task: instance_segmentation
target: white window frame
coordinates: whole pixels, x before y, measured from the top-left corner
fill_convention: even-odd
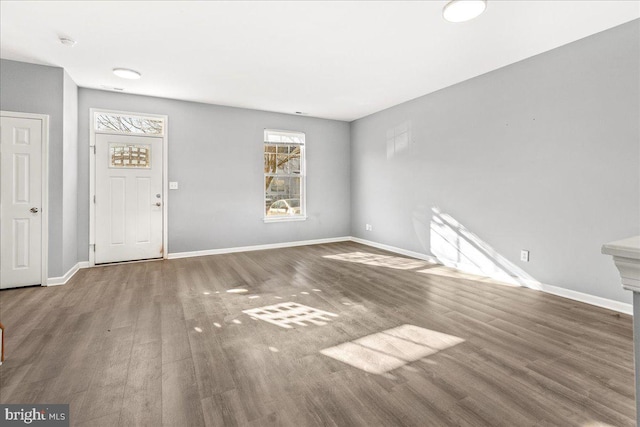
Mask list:
[[[262,188],[263,198],[262,209],[263,221],[267,223],[292,222],[297,221],[304,221],[307,219],[306,192],[306,137],[305,133],[298,131],[274,129],[264,129],[262,149],[263,164],[264,166],[264,148],[265,144],[273,144],[277,145],[279,142],[268,140],[268,133],[287,135],[286,134],[302,138],[303,142],[298,144],[300,147],[300,174],[295,176],[300,176],[300,199],[301,215],[266,216],[266,204],[267,203],[266,190],[264,185],[266,176],[271,174],[263,173],[262,182]],[[296,143],[280,143],[291,145]]]

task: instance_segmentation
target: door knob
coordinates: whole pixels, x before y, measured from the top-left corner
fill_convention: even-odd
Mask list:
[[[156,202],[155,205],[159,207],[160,205],[161,207],[161,202]]]
[[[34,213],[38,213],[39,211],[40,210],[36,207],[32,207],[31,209],[30,207],[30,212]]]

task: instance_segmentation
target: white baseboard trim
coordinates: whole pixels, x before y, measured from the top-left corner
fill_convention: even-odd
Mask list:
[[[620,302],[572,290],[551,285],[541,284],[539,289],[543,292],[581,302],[608,309],[626,314],[633,315],[633,308],[632,304]]]
[[[527,283],[527,287],[536,290],[577,301],[604,308],[626,314],[633,315],[633,305],[588,294],[564,288],[535,282]],[[355,237],[351,237],[351,241],[355,242],[415,258],[429,261],[434,263],[441,264],[435,257],[428,255],[406,250],[392,246],[378,243]]]
[[[89,267],[89,263],[87,261],[83,261],[75,264],[69,271],[62,276],[58,277],[48,278],[46,286],[54,286],[63,285],[67,283],[80,269]]]
[[[248,246],[217,249],[172,253],[168,253],[168,259],[173,259],[194,257],[232,253],[284,248],[311,245],[331,243],[350,241],[352,237],[346,236],[342,237],[328,238],[311,240],[288,242]]]
[[[348,240],[358,243],[395,253],[427,261],[434,263],[440,264],[435,257],[425,254],[417,252],[411,251],[396,247],[367,240],[356,237],[352,237]]]
[[[168,259],[174,259],[243,252],[272,249],[350,241],[418,259],[440,264],[438,260],[433,256],[359,238],[350,236],[309,240],[229,248],[173,253],[168,254]],[[633,304],[624,303],[556,286],[536,283],[529,287],[547,293],[585,303],[626,314],[633,315]],[[64,276],[47,279],[47,286],[65,285],[80,269],[89,267],[89,261],[82,261],[73,266]]]

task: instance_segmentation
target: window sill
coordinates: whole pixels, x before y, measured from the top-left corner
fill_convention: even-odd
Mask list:
[[[305,221],[307,218],[307,216],[283,216],[281,217],[264,217],[263,219],[264,223],[271,223],[286,222]]]

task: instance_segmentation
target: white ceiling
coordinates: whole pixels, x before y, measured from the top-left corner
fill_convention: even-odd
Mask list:
[[[474,21],[452,25],[442,19],[442,8],[447,1],[374,1],[202,2],[168,1],[116,2],[111,1],[63,2],[14,2],[2,0],[0,4],[0,57],[8,59],[64,67],[79,86],[99,89],[104,86],[121,87],[125,92],[287,113],[302,111],[312,116],[350,121],[557,47],[640,17],[640,1],[555,1],[489,0],[486,12]],[[115,67],[133,68],[144,74],[141,80],[133,81],[118,78],[110,71]],[[68,36],[78,41],[72,49],[59,43],[58,36]]]

